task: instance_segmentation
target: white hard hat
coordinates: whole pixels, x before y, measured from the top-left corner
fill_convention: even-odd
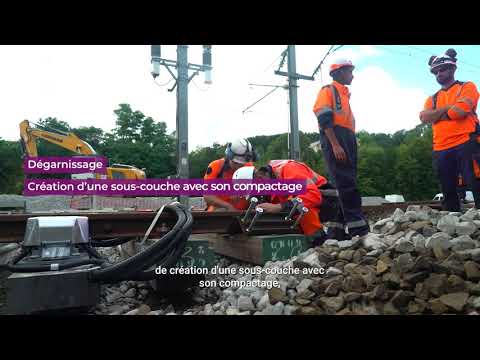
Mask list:
[[[250,161],[255,161],[255,157],[253,148],[249,141],[245,139],[237,139],[232,142],[228,144],[226,149],[225,154],[228,159],[241,164],[244,164]]]
[[[344,58],[337,58],[330,64],[330,68],[329,70],[330,74],[335,71],[343,67],[350,67],[354,68],[354,67],[353,63],[349,60]]]
[[[235,171],[232,178],[234,180],[252,180],[254,176],[254,172],[255,168],[254,166],[245,166]]]

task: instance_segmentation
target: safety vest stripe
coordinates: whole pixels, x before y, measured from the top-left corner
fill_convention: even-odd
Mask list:
[[[456,100],[458,101],[456,102],[460,102],[465,103],[471,107],[473,108],[473,101],[469,98],[463,97]]]
[[[368,223],[364,220],[357,220],[359,221],[348,222],[347,225],[349,229],[359,227],[366,226],[367,224]]]
[[[463,117],[467,115],[468,113],[462,109],[456,106],[452,106],[451,109],[452,110],[459,114],[459,116]]]
[[[456,97],[459,97],[464,87],[464,85],[467,83],[460,83],[461,86],[460,87],[457,92]]]
[[[322,115],[324,114],[333,112],[333,109],[331,107],[325,106],[321,108],[314,112],[317,118]]]
[[[328,222],[327,221],[326,226],[330,228],[334,228],[345,229],[345,225],[341,223],[335,222]]]
[[[334,189],[324,189],[326,190],[321,190],[319,191],[323,194],[321,195],[332,197],[338,197],[339,195],[338,190]]]
[[[284,160],[274,163],[274,161],[271,162],[272,167],[274,165],[278,166],[273,170],[278,179],[279,178],[281,174],[281,171],[283,167],[284,166],[290,162],[289,160]],[[321,175],[316,174],[312,169],[313,177],[306,179],[307,183],[307,184],[311,184],[315,185],[318,183],[320,176]]]
[[[345,112],[342,110],[335,110],[334,113],[335,115],[340,116],[345,116]]]

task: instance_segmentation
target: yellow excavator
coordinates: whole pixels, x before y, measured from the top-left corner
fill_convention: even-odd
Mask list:
[[[73,133],[69,133],[57,130],[51,132],[43,129],[31,128],[28,120],[25,120],[20,123],[20,132],[22,148],[25,155],[32,157],[38,157],[37,146],[37,139],[42,139],[56,145],[81,155],[96,155],[95,151],[90,144],[82,140]],[[95,174],[95,178],[99,178],[116,179],[145,179],[146,177],[144,170],[139,169],[133,166],[121,164],[113,164],[112,167],[108,167],[105,175]]]

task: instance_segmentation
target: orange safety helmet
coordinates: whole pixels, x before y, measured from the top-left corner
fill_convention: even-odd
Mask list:
[[[331,76],[333,72],[343,67],[350,67],[355,68],[351,61],[350,60],[342,59],[337,59],[337,60],[333,62],[330,66],[330,74]]]

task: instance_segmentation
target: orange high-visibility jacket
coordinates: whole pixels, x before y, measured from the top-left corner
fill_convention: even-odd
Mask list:
[[[318,187],[327,183],[327,179],[324,177],[318,174],[306,165],[306,164],[292,160],[273,160],[268,163],[271,166],[276,178],[280,180],[307,180],[307,193],[297,196],[302,199],[304,206],[310,209],[315,207],[319,208],[322,202],[322,196],[318,188]],[[281,203],[289,200],[292,196],[288,197],[284,196],[272,196],[272,202]]]
[[[330,85],[325,86],[319,91],[313,110],[318,120],[322,114],[332,113],[333,117],[333,126],[340,126],[351,130],[355,133],[355,120],[350,105],[350,94],[347,87],[335,81]],[[336,89],[337,96],[335,96],[335,91]]]
[[[207,168],[204,178],[205,180],[220,179],[232,179],[234,172],[235,171],[225,164],[225,157],[211,162]],[[236,197],[232,197],[227,195],[218,195],[218,199],[219,198],[233,205],[236,209],[241,210],[246,210],[249,205],[245,198]],[[243,166],[253,166],[253,162],[248,162]],[[208,209],[209,211],[213,211],[214,207],[210,206]]]
[[[307,180],[307,189],[306,193],[298,196],[303,202],[304,206],[310,210],[307,214],[302,217],[299,224],[302,231],[306,236],[310,236],[314,235],[323,228],[320,220],[319,211],[322,201],[322,196],[318,188],[327,183],[327,179],[318,174],[306,165],[306,164],[292,160],[272,160],[269,163],[277,179],[286,180]],[[291,199],[293,196],[272,196],[272,203],[283,203]]]
[[[479,94],[474,83],[470,82],[461,83],[457,81],[450,88],[441,90],[426,100],[424,110],[430,110],[449,105],[454,105],[447,113],[445,117],[436,122],[432,125],[433,135],[433,150],[438,151],[445,150],[463,144],[469,140],[470,133],[474,132],[478,121],[475,111],[478,104]],[[433,101],[436,96],[436,102]]]

